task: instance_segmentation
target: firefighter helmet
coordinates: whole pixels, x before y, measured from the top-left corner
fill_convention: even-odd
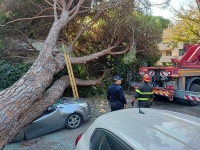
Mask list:
[[[143,77],[143,81],[146,82],[150,82],[150,78],[151,79],[149,75],[148,74],[144,74]]]

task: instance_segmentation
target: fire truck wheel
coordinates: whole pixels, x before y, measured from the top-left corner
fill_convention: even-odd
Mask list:
[[[199,92],[200,92],[200,85],[196,84],[191,84],[190,87],[190,91]],[[198,101],[194,101],[190,100],[189,102],[188,100],[188,104],[192,106],[196,106],[200,104],[199,103]]]

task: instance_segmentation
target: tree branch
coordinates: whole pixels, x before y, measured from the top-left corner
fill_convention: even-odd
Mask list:
[[[109,55],[120,55],[126,53],[129,49],[131,45],[127,46],[128,47],[124,50],[119,52],[111,52],[111,50],[114,50],[112,49],[117,48],[117,45],[113,45],[115,46],[108,47],[108,48],[101,51],[87,56],[77,57],[70,57],[71,63],[74,64],[85,64],[85,63],[95,59],[97,59],[101,56],[107,55],[111,54]],[[63,53],[59,53],[55,58],[56,61],[59,69],[58,70],[58,71],[64,68],[66,64],[65,65],[65,61],[64,58]]]
[[[31,0],[29,0],[32,4],[39,7],[42,12],[43,8],[39,5],[35,3]]]
[[[34,61],[36,60],[28,57],[16,56],[12,56],[10,57],[3,57],[4,59],[9,58],[16,58],[29,59],[33,61]]]
[[[57,0],[54,0],[54,4],[53,6],[54,12],[54,16],[56,22],[58,19],[56,7],[57,3]]]
[[[43,13],[48,10],[52,10],[54,8],[50,7],[48,8],[47,8],[43,10],[36,15],[37,16],[41,15]]]
[[[51,3],[47,0],[44,1],[49,4],[49,5],[53,7],[53,4]]]
[[[95,22],[94,21],[100,17],[103,12],[104,11],[98,11],[98,14],[97,12],[93,18],[92,16],[92,19],[85,25],[83,29],[79,30],[77,35],[73,41],[71,45],[73,48],[75,44],[84,31],[88,30]]]
[[[45,16],[37,16],[29,18],[21,18],[13,20],[8,22],[3,25],[0,25],[2,27],[7,25],[18,21],[29,20],[37,19],[41,18],[45,18],[54,17],[53,15],[47,15]]]
[[[79,0],[78,4],[69,12],[69,15],[71,15],[71,16],[69,17],[69,20],[72,20],[76,15],[78,13],[81,6],[85,0]],[[72,15],[71,14],[72,14]]]

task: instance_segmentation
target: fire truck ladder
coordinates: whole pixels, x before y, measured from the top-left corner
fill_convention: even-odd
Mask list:
[[[78,92],[74,76],[72,68],[70,58],[66,47],[63,43],[63,45],[62,48],[63,46],[64,56],[65,60],[68,72],[68,73],[70,80],[71,85],[74,97],[75,98],[79,98]]]

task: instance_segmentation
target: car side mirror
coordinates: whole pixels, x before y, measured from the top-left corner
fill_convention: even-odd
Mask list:
[[[50,112],[52,112],[56,109],[53,107],[48,107],[47,111]]]

